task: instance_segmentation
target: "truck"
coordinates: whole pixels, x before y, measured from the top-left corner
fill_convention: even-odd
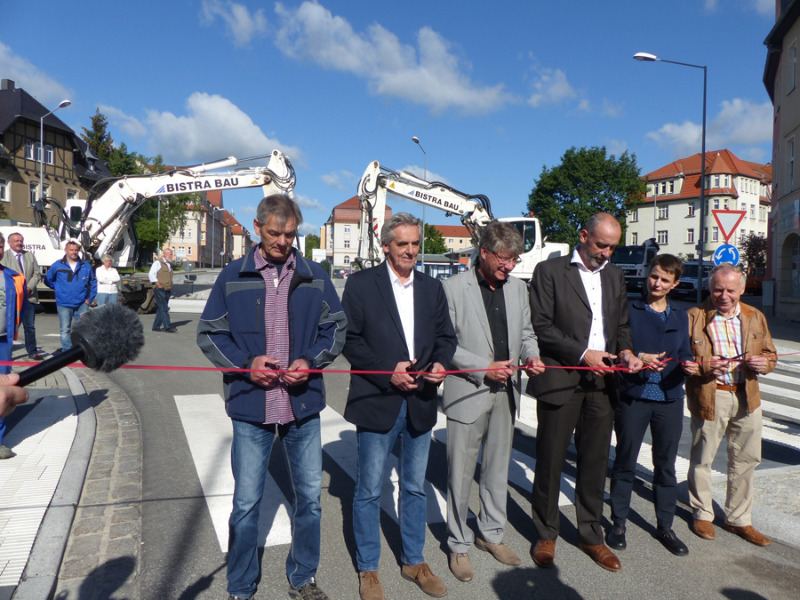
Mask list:
[[[382,165],[377,161],[372,161],[367,167],[358,185],[358,193],[361,209],[358,255],[355,262],[362,268],[376,265],[384,259],[379,238],[385,215],[386,197],[388,193],[443,211],[448,215],[458,215],[467,230],[476,249],[483,229],[494,218],[489,198],[483,194],[469,195],[441,182],[430,182],[406,172],[396,172]],[[504,217],[497,220],[510,223],[520,231],[524,245],[521,261],[511,274],[528,282],[537,264],[541,261],[568,254],[570,250],[567,244],[547,242],[538,219],[533,216],[523,217]]]
[[[660,248],[654,237],[639,245],[617,246],[611,258],[611,263],[622,269],[624,273],[627,291],[631,293],[641,293],[645,288],[648,267],[653,258],[657,255]]]
[[[699,269],[699,261],[685,261],[683,272],[678,284],[670,294],[674,297],[689,300],[696,300],[697,296],[698,277]],[[702,288],[701,294],[704,300],[709,294],[708,285],[708,278],[711,271],[715,266],[713,262],[704,261],[701,284]]]
[[[280,193],[292,195],[296,179],[294,169],[288,157],[277,149],[270,153],[241,159],[231,156],[217,161],[186,167],[176,167],[163,172],[102,179],[92,188],[87,199],[68,199],[64,205],[52,198],[47,199],[34,208],[35,223],[8,221],[0,222],[0,230],[7,240],[11,233],[18,232],[23,235],[26,250],[33,252],[43,273],[56,261],[62,259],[67,241],[76,240],[82,245],[85,259],[98,262],[105,253],[113,257],[115,266],[124,268],[135,264],[138,247],[131,217],[148,198],[217,190],[230,190],[261,187],[265,195]],[[148,280],[127,280],[120,290],[123,303],[130,304],[134,301],[127,297],[140,298],[149,285]],[[243,163],[269,158],[267,165],[220,172]],[[52,298],[52,291],[48,288],[40,288],[43,301]]]

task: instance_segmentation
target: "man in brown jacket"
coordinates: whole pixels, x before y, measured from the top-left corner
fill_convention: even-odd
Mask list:
[[[702,305],[689,310],[690,340],[694,356],[700,367],[699,374],[688,378],[686,386],[688,408],[691,413],[692,446],[688,476],[690,502],[694,515],[693,531],[703,539],[714,539],[711,465],[723,436],[728,438],[728,481],[723,528],[756,545],[767,546],[771,540],[752,527],[751,515],[754,495],[753,478],[755,469],[761,461],[761,437],[762,417],[758,376],[771,372],[776,367],[777,355],[763,313],[739,301],[745,287],[745,276],[741,267],[723,263],[712,271],[709,278],[710,296]]]

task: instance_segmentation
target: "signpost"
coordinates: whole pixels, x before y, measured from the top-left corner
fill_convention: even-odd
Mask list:
[[[730,244],[724,244],[717,248],[713,256],[713,260],[716,266],[718,266],[723,263],[730,263],[734,265],[738,265],[740,258],[740,254],[737,248]]]
[[[718,224],[724,240],[727,245],[731,236],[735,233],[736,229],[746,215],[746,211],[740,210],[721,210],[712,210],[713,215]]]

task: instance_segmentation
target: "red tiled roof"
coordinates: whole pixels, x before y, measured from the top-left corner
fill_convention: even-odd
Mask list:
[[[209,203],[221,209],[222,205],[222,190],[211,190],[206,192],[206,197]]]
[[[470,234],[468,230],[465,226],[461,225],[433,225],[437,230],[441,232],[444,237],[454,237],[471,238]]]

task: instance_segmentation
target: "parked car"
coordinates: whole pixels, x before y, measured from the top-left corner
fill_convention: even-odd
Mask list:
[[[672,292],[672,296],[689,300],[697,299],[697,291],[699,264],[698,261],[686,261],[684,264],[684,269],[678,285]],[[702,287],[702,299],[706,298],[709,294],[708,287],[708,276],[710,272],[714,267],[714,262],[704,261],[703,264]]]

